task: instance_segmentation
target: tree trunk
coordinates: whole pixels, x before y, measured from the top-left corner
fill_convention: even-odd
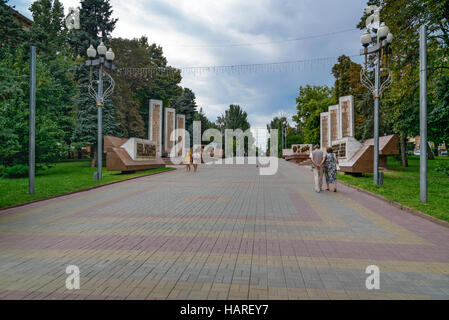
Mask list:
[[[407,150],[407,141],[406,136],[405,134],[401,134],[400,139],[400,149],[402,162],[402,166],[404,167],[408,167]]]
[[[91,163],[91,167],[97,167],[97,150],[98,149],[94,148],[92,161]]]
[[[429,143],[427,143],[427,156],[429,160],[433,160],[435,159],[434,156],[432,149],[430,147]]]

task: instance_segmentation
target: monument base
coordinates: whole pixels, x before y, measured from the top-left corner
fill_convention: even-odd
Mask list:
[[[373,139],[367,139],[361,146],[349,159],[347,158],[339,159],[340,172],[351,173],[372,173],[374,170],[373,161],[374,163],[374,143]],[[399,139],[397,135],[390,135],[388,136],[379,137],[379,169],[387,169],[387,155],[399,155]]]
[[[156,144],[152,141],[134,138],[126,139],[110,136],[104,136],[104,149],[107,152],[106,165],[108,171],[121,171],[125,173],[136,171],[143,171],[151,169],[166,167],[166,164],[156,152]]]

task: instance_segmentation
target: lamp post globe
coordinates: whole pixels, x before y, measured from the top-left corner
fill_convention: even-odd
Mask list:
[[[105,45],[104,45],[102,41],[98,47],[97,46],[97,51],[100,56],[103,57],[104,57],[107,51],[107,49]]]
[[[387,27],[385,24],[386,23],[382,23],[380,27],[377,32],[379,39],[382,40],[386,39],[388,35],[389,31],[388,25]]]
[[[108,48],[110,49],[106,52],[106,60],[113,62],[112,61],[114,60],[115,56],[114,51],[113,53],[112,48]]]
[[[371,42],[371,34],[366,30],[362,35],[360,39],[363,46],[364,47],[366,48]]]
[[[95,49],[91,44],[90,47],[86,50],[88,58],[92,60],[93,59],[95,58],[97,52],[96,51]]]
[[[393,40],[394,37],[392,33],[390,32],[389,32],[386,39],[389,44],[391,44]]]

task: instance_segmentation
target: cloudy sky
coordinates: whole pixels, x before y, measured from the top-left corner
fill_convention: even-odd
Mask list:
[[[360,31],[354,30],[366,5],[366,0],[154,0],[145,1],[135,0],[111,0],[114,15],[118,20],[113,36],[128,38],[134,38],[146,35],[150,41],[161,45],[170,65],[177,67],[221,66],[294,61],[328,57],[337,57],[342,54],[356,55],[360,48]],[[298,94],[299,86],[308,84],[319,85],[332,85],[334,80],[330,72],[336,58],[300,63],[294,68],[287,64],[281,71],[277,69],[253,72],[248,71],[193,74],[185,74],[181,85],[190,88],[195,92],[198,106],[202,107],[209,119],[213,121],[231,104],[239,104],[247,111],[252,127],[264,126],[278,113],[291,115],[296,113],[295,100]],[[32,0],[10,0],[9,4],[13,5],[23,14],[31,18],[29,10]],[[79,0],[61,0],[66,10],[79,5]],[[360,57],[353,57],[354,61],[361,62]],[[290,41],[299,38],[308,38],[298,41]]]

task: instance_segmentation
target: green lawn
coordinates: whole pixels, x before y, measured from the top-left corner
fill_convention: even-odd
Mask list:
[[[449,222],[449,177],[438,172],[434,169],[444,163],[449,163],[449,157],[436,157],[436,160],[428,160],[428,202],[424,203],[420,202],[419,161],[419,156],[409,156],[409,168],[403,168],[400,162],[393,157],[388,157],[388,164],[389,170],[384,172],[384,186],[375,186],[373,183],[373,174],[364,174],[363,177],[355,177],[338,173],[338,178],[342,181],[381,195],[386,198],[412,208]]]
[[[3,207],[49,197],[63,194],[77,190],[99,185],[107,184],[116,181],[125,180],[134,177],[165,171],[174,170],[173,168],[163,168],[155,169],[129,174],[122,174],[116,171],[108,171],[103,167],[103,181],[93,181],[93,173],[98,169],[90,167],[91,160],[83,160],[81,161],[71,161],[58,163],[53,167],[47,170],[37,173],[35,180],[35,195],[28,195],[28,178],[18,178],[14,179],[4,178],[0,178],[0,207]]]

